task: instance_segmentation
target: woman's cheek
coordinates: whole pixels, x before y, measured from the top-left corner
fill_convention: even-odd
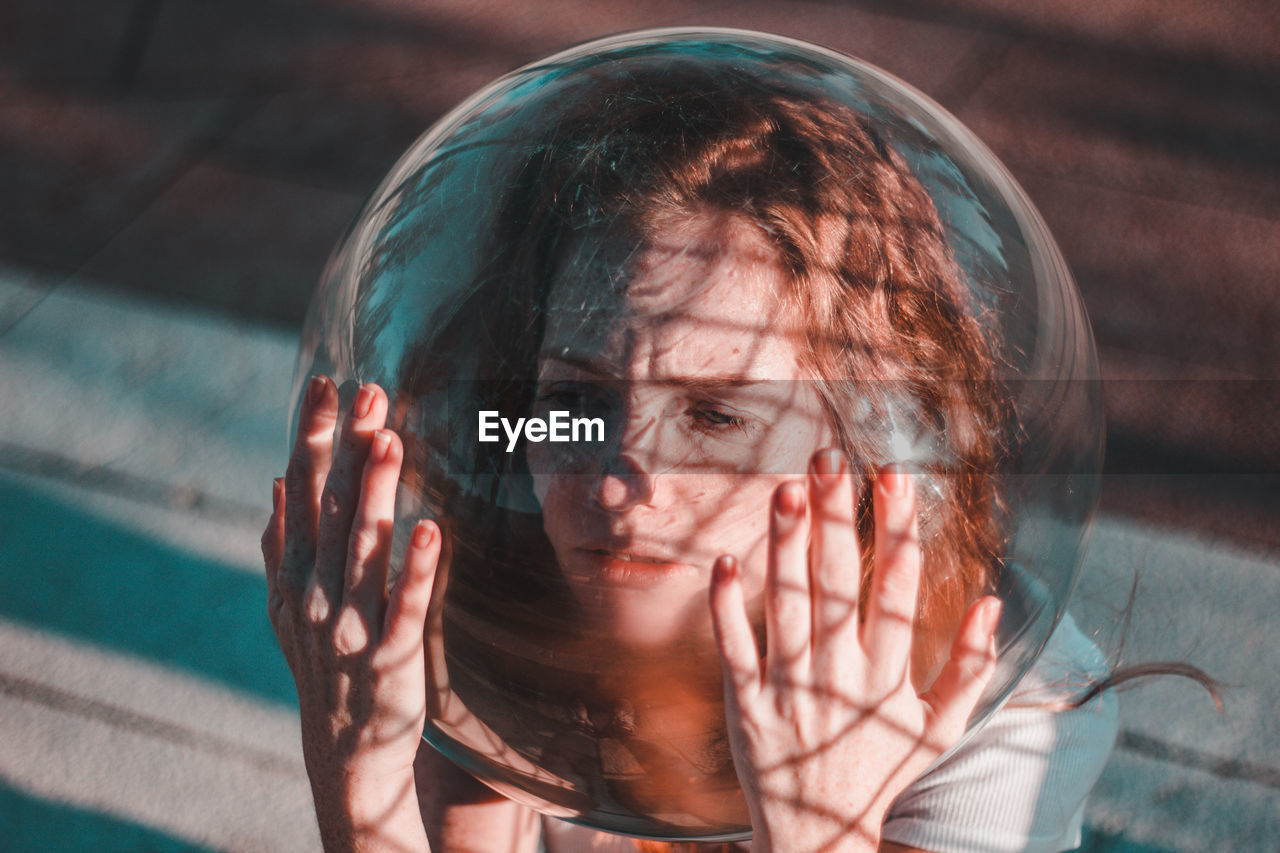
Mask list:
[[[748,594],[763,590],[767,559],[767,546],[772,492],[788,478],[756,475],[748,477],[718,477],[717,488],[703,488],[700,499],[688,506],[699,515],[693,525],[704,545],[699,549],[709,566],[721,554],[733,555],[739,562]]]
[[[533,479],[533,491],[540,507],[544,532],[557,554],[563,558],[561,549],[572,536],[567,527],[573,520],[580,517],[584,504],[582,499],[573,492],[573,485],[584,478],[561,474],[534,474]]]

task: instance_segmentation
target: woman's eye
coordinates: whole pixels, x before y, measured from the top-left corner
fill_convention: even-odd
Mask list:
[[[575,412],[581,411],[584,407],[584,399],[581,393],[570,391],[554,391],[540,395],[538,401],[543,404],[545,408]]]
[[[582,396],[579,392],[559,390],[545,393],[539,396],[539,402],[550,403],[565,406],[571,408],[576,408],[581,404]]]
[[[708,407],[700,407],[689,410],[689,414],[697,426],[708,431],[737,430],[744,430],[746,425],[746,419],[719,409]]]

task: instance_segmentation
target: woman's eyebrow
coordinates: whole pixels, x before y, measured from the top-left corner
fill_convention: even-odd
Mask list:
[[[730,389],[752,388],[773,383],[778,380],[756,379],[741,375],[726,375],[706,377],[697,376],[683,377],[673,377],[661,381],[687,389],[709,393]]]

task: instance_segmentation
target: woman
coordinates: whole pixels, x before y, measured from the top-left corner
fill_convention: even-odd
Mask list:
[[[477,449],[474,469],[526,478],[558,576],[576,609],[575,632],[604,641],[626,661],[714,633],[733,763],[747,801],[755,851],[899,849],[941,821],[917,776],[959,739],[994,666],[999,602],[993,596],[1003,532],[993,484],[1003,408],[978,308],[968,303],[933,204],[897,154],[859,116],[814,94],[754,79],[727,80],[700,65],[668,63],[650,72],[590,81],[513,179],[490,271],[454,322],[414,353],[405,397],[418,399],[450,378],[436,374],[451,337],[487,334],[494,340],[480,378],[514,377],[514,382],[479,383],[475,403],[518,414],[564,408],[602,413],[609,435],[597,446],[533,444],[514,457]],[[537,841],[532,814],[479,792],[427,749],[413,762],[425,717],[427,612],[444,536],[431,521],[420,524],[392,594],[383,595],[395,486],[406,449],[386,423],[388,401],[376,386],[360,389],[330,466],[337,400],[333,383],[318,377],[308,391],[291,466],[264,539],[273,620],[298,684],[308,768],[327,846],[377,842],[424,848],[424,820],[442,849],[501,849]],[[487,552],[452,555],[449,585],[503,551],[508,522],[428,477],[414,487],[458,517],[457,541],[481,542],[465,528],[492,532]],[[1115,734],[1112,716],[1090,732],[1076,801],[1059,803],[1065,836]],[[721,684],[694,664],[663,688],[718,692]],[[605,840],[552,831],[555,849],[592,848]],[[621,798],[666,805],[668,789],[628,788]],[[488,283],[517,302],[495,313]],[[914,802],[925,815],[893,814],[894,801]],[[920,490],[898,459],[924,473]],[[630,694],[652,680],[641,677],[619,692]],[[723,803],[695,804],[714,815]]]

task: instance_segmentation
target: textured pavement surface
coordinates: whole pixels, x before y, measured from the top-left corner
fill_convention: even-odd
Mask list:
[[[707,24],[768,30],[817,41],[872,61],[920,88],[959,116],[1006,162],[1040,208],[1076,273],[1098,337],[1107,389],[1109,451],[1102,515],[1093,535],[1076,614],[1115,647],[1127,623],[1120,661],[1187,660],[1227,683],[1224,715],[1196,687],[1171,679],[1124,693],[1121,742],[1089,804],[1086,850],[1273,850],[1280,830],[1280,456],[1280,110],[1280,18],[1269,3],[1120,2],[680,3],[243,2],[239,0],[10,0],[0,11],[0,373],[0,850],[313,850],[319,846],[299,751],[293,686],[266,624],[257,548],[272,476],[284,470],[286,399],[301,315],[327,253],[371,187],[429,122],[476,87],[525,62],[589,37],[645,26]],[[1121,618],[1136,575],[1138,585],[1130,621]]]

